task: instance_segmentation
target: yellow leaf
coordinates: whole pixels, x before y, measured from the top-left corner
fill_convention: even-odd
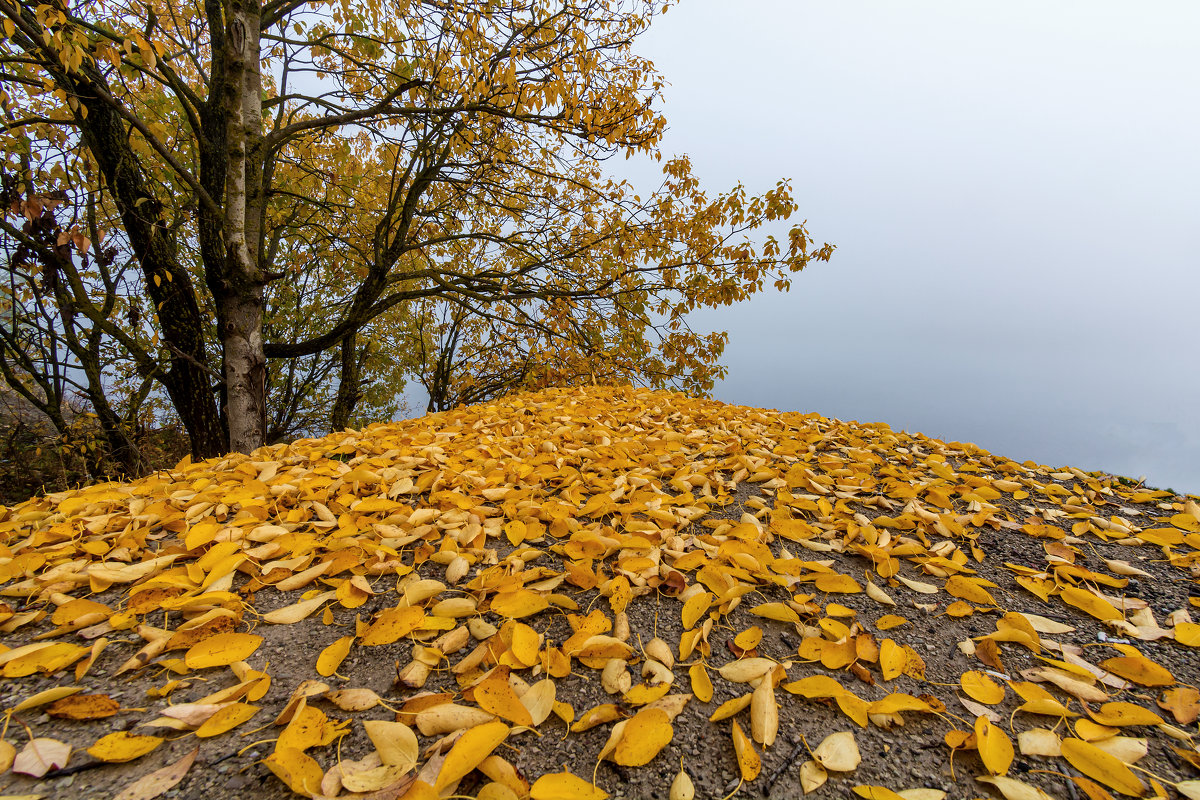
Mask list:
[[[510,520],[504,527],[505,534],[511,544],[515,547],[521,545],[525,538],[527,533],[527,527],[525,523],[519,520]]]
[[[1032,682],[1010,682],[1011,688],[1026,702],[1016,709],[1029,713],[1063,717],[1070,716],[1078,716],[1073,712],[1069,711],[1060,701],[1044,689]]]
[[[11,710],[14,714],[44,705],[83,691],[83,687],[74,686],[72,687],[59,687],[48,689],[33,695],[19,703]]]
[[[533,721],[529,711],[522,703],[509,682],[509,669],[505,667],[497,667],[490,676],[473,687],[474,702],[481,708],[497,716],[510,721],[519,726],[533,726]]]
[[[546,678],[536,683],[520,695],[521,702],[528,711],[535,726],[539,725],[547,719],[554,709],[557,688],[555,683],[552,679]]]
[[[851,788],[855,794],[868,800],[906,800],[903,796],[888,788],[874,785],[858,785]]]
[[[46,713],[53,717],[77,720],[94,720],[114,716],[120,710],[120,703],[104,694],[88,695],[75,694],[56,701],[47,708]]]
[[[934,585],[924,582],[913,580],[897,574],[894,577],[906,586],[914,591],[923,594],[937,594],[938,590]]]
[[[162,743],[163,739],[155,736],[136,735],[123,731],[118,731],[107,735],[96,741],[87,751],[91,755],[101,761],[116,763],[129,761],[140,757],[152,751]]]
[[[327,591],[305,600],[274,610],[263,615],[263,621],[272,624],[293,624],[310,616],[324,603],[336,597],[336,591]]]
[[[305,705],[296,711],[276,742],[276,750],[294,748],[302,751],[314,747],[327,745],[342,734],[347,723],[340,725],[330,721],[323,711],[311,706]]]
[[[114,800],[150,800],[161,795],[179,783],[186,775],[199,752],[199,745],[178,760],[164,767],[147,774],[125,787],[120,793],[115,796]]]
[[[809,698],[821,698],[836,697],[847,694],[847,690],[835,679],[826,675],[817,674],[808,676],[802,679],[788,683],[782,684],[782,688],[791,693],[800,695]]]
[[[1003,776],[983,776],[976,778],[977,781],[995,786],[1006,800],[1053,800],[1055,799],[1038,788],[1012,778]]]
[[[969,671],[962,674],[960,678],[960,686],[967,695],[978,702],[993,705],[1003,701],[1005,694],[1005,688],[994,681],[986,674],[976,671]]]
[[[752,700],[752,694],[748,693],[725,702],[718,707],[709,718],[710,721],[719,721],[733,716],[749,706]]]
[[[509,735],[509,727],[502,722],[494,721],[474,727],[462,735],[447,754],[434,785],[435,789],[440,792],[460,780],[482,763]]]
[[[673,738],[673,730],[667,712],[659,708],[644,708],[624,723],[624,731],[610,756],[611,760],[622,766],[642,766],[650,762]]]
[[[359,711],[370,709],[380,704],[381,699],[373,690],[362,688],[332,691],[327,693],[324,697],[342,710]]]
[[[408,635],[421,626],[425,619],[425,612],[421,607],[408,606],[401,608],[393,608],[383,611],[374,622],[364,630],[360,638],[360,643],[365,646],[379,646],[393,643]]]
[[[591,709],[581,715],[579,719],[572,724],[570,728],[571,732],[580,732],[585,731],[604,723],[615,721],[622,718],[622,711],[614,704],[602,704]]]
[[[1200,519],[1189,513],[1179,513],[1171,517],[1169,521],[1176,527],[1191,532],[1200,532]]]
[[[1007,772],[1014,758],[1014,749],[1012,744],[1005,733],[985,717],[981,716],[976,718],[974,729],[979,753],[985,767],[992,775],[1002,775]]]
[[[51,673],[68,666],[88,654],[89,648],[66,643],[51,643],[40,642],[21,646],[0,655],[0,662],[4,665],[1,670],[4,677],[24,677],[38,672]]]
[[[1120,677],[1143,686],[1170,686],[1175,684],[1176,680],[1167,669],[1143,656],[1118,656],[1099,663],[1100,667]]]
[[[247,721],[255,715],[259,709],[255,706],[241,703],[235,703],[222,708],[210,717],[195,731],[195,735],[200,738],[206,738],[222,734]]]
[[[834,573],[825,573],[818,576],[814,582],[814,586],[821,592],[830,593],[857,593],[863,591],[862,587],[849,575]]]
[[[350,635],[340,638],[322,650],[318,657],[316,664],[316,670],[320,676],[327,677],[334,675],[344,659],[348,654],[355,637]]]
[[[869,704],[868,708],[869,714],[891,714],[903,711],[909,711],[928,712],[933,710],[927,701],[904,693],[894,693]]]
[[[761,642],[763,635],[762,629],[757,626],[752,627],[738,634],[734,639],[734,644],[743,651],[753,650]]]
[[[383,764],[390,767],[399,767],[401,772],[407,772],[416,766],[419,753],[419,745],[417,737],[408,726],[400,722],[381,720],[365,720],[363,725]]]
[[[750,613],[758,617],[788,623],[795,623],[801,621],[798,614],[793,608],[783,603],[773,602],[758,605],[750,609]]]
[[[520,800],[520,796],[513,789],[506,785],[498,782],[493,781],[484,785],[475,796],[475,800]]]
[[[1063,755],[1070,764],[1085,775],[1119,792],[1134,796],[1141,796],[1145,790],[1142,783],[1129,767],[1116,758],[1091,744],[1075,738],[1070,738],[1062,741],[1061,747]]]
[[[1200,623],[1181,622],[1174,625],[1174,636],[1176,641],[1187,646],[1194,647],[1200,647]]]
[[[699,618],[710,606],[714,596],[709,592],[702,592],[693,596],[686,601],[682,610],[682,620],[684,629],[690,629],[694,627]]]
[[[695,663],[689,669],[689,674],[692,690],[697,699],[702,702],[707,703],[711,701],[713,696],[713,685],[703,664]]]
[[[1018,734],[1018,748],[1023,755],[1033,755],[1055,757],[1061,757],[1061,740],[1053,731],[1043,728],[1035,728],[1022,731]]]
[[[1061,587],[1060,595],[1067,604],[1079,609],[1100,620],[1122,620],[1124,615],[1107,601],[1086,589],[1070,586]]]
[[[761,760],[749,739],[745,734],[738,723],[734,720],[732,730],[732,735],[736,759],[742,779],[746,781],[754,781],[761,771]]]
[[[591,783],[569,772],[542,774],[529,789],[531,800],[606,800],[608,793]]]
[[[1158,725],[1164,722],[1162,718],[1153,712],[1141,706],[1125,702],[1110,702],[1102,705],[1097,711],[1090,714],[1091,718],[1100,725],[1120,727],[1139,725]]]
[[[514,623],[512,631],[512,641],[510,650],[516,660],[523,666],[529,667],[537,662],[540,644],[539,634],[531,627],[522,623]]]
[[[687,772],[681,768],[672,782],[668,796],[669,800],[694,800],[695,794],[695,789],[694,784]]]
[[[198,669],[229,665],[237,661],[242,661],[253,653],[263,641],[263,637],[246,633],[221,633],[204,640],[192,646],[185,654],[184,660],[189,669]]]
[[[609,600],[611,608],[614,614],[618,614],[626,610],[632,598],[631,588],[628,578],[622,575],[615,578],[609,583]]]
[[[1181,795],[1189,800],[1200,800],[1200,780],[1187,780],[1175,784],[1176,789]]]
[[[968,601],[977,605],[988,606],[995,606],[996,602],[992,595],[977,582],[961,575],[954,575],[946,580],[944,587],[947,592],[953,596]]]
[[[889,681],[902,674],[907,663],[908,658],[904,649],[893,640],[887,637],[880,644],[879,665],[885,681]]]
[[[827,770],[840,772],[853,771],[861,762],[861,756],[852,732],[844,731],[828,735],[813,752],[813,758]]]
[[[774,685],[769,676],[763,678],[752,694],[751,709],[751,734],[753,739],[765,747],[773,746],[778,730],[778,707],[774,694]]]
[[[888,614],[878,619],[875,626],[881,631],[885,631],[908,623],[907,619],[901,616]]]
[[[802,763],[799,772],[800,783],[802,790],[805,794],[812,792],[826,783],[828,779],[828,772],[816,761],[811,759]]]
[[[320,791],[324,772],[316,761],[300,750],[292,747],[278,748],[262,762],[277,777],[295,793],[311,797]]]
[[[623,698],[628,705],[635,706],[645,705],[664,697],[671,688],[670,684],[664,683],[653,686],[640,684],[631,688],[623,694]]]
[[[515,619],[526,617],[540,612],[549,606],[549,602],[543,595],[528,589],[520,589],[515,591],[497,594],[491,601],[490,610],[503,617]]]

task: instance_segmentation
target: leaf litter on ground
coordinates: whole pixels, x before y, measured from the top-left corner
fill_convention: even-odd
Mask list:
[[[227,759],[283,792],[312,797],[603,797],[652,790],[682,798],[752,791],[917,798],[989,793],[1004,797],[1196,796],[1198,691],[1200,507],[1195,500],[1095,473],[1017,463],[974,447],[816,415],[743,408],[666,392],[596,387],[525,394],[458,410],[176,467],[135,482],[94,485],[0,508],[0,666],[7,709],[0,758],[14,791],[51,796],[64,785],[113,787],[109,795],[150,799],[181,783],[186,796],[204,797],[202,774]],[[392,660],[390,685],[363,686],[359,672],[376,676]]]

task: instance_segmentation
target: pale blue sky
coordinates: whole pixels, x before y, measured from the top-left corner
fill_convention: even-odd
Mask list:
[[[1147,476],[1150,483],[1200,493],[1200,2],[929,1],[687,0],[656,21],[637,47],[668,79],[664,110],[671,124],[665,153],[688,153],[707,188],[720,191],[739,179],[758,192],[789,176],[813,237],[838,245],[833,261],[799,275],[789,295],[763,295],[745,305],[697,315],[698,326],[729,329],[728,378],[715,390],[718,400],[874,421],[947,439],[968,440],[1014,459]]]

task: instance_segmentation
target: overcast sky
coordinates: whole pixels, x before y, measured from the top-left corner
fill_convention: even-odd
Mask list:
[[[723,401],[873,421],[946,439],[971,441],[1010,458],[1146,477],[1151,484],[1200,493],[1200,7],[1195,0],[1122,2],[1041,0],[877,0],[687,0],[657,20],[638,46],[670,81],[663,108],[671,126],[664,152],[689,154],[705,186],[718,192],[739,179],[758,192],[789,176],[813,237],[837,245],[834,259],[798,276],[789,295],[762,295],[748,304],[696,316],[697,327],[728,329],[728,377],[714,393]]]

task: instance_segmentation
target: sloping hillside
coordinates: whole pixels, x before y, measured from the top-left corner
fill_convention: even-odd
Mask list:
[[[561,798],[644,797],[800,796],[878,798],[1200,796],[1199,695],[1200,510],[1195,501],[1074,469],[1052,470],[875,425],[725,405],[664,392],[599,388],[547,392],[176,468],[133,483],[92,486],[0,509],[1,704],[9,711],[0,749],[1,793],[55,797],[256,796]]]

